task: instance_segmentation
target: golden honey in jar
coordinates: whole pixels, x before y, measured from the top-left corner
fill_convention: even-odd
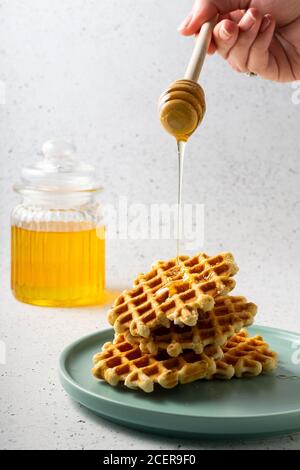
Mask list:
[[[74,157],[74,148],[68,143],[57,141],[50,141],[43,145],[44,158],[33,166],[23,169],[21,183],[15,186],[15,190],[22,196],[22,202],[13,210],[11,232],[11,287],[16,298],[22,302],[42,306],[70,307],[100,304],[104,298],[105,280],[105,229],[99,218],[99,205],[95,199],[100,189],[96,181],[95,170],[92,166],[77,161]]]

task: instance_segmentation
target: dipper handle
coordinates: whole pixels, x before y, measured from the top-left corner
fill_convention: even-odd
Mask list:
[[[215,18],[210,21],[203,24],[196,40],[196,43],[189,63],[184,77],[185,79],[190,80],[197,82],[199,78],[208,48],[211,40],[212,32],[216,22]]]

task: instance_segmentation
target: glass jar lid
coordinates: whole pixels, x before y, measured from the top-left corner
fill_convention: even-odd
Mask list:
[[[91,165],[81,161],[75,158],[76,149],[74,145],[68,142],[60,140],[50,140],[45,142],[42,148],[43,158],[32,165],[22,169],[21,174],[21,181],[13,187],[18,192],[34,191],[57,192],[82,192],[86,191],[90,192],[97,191],[101,189],[98,182],[95,168]]]

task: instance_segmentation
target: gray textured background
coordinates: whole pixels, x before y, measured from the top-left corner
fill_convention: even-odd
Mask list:
[[[105,325],[105,309],[96,308],[70,311],[39,309],[20,304],[12,299],[9,288],[9,215],[18,198],[10,189],[18,177],[21,166],[32,161],[44,141],[53,137],[67,137],[76,142],[79,155],[98,166],[105,190],[101,200],[116,203],[118,195],[125,195],[133,202],[176,202],[176,160],[173,140],[163,133],[158,122],[156,107],[159,94],[173,80],[181,77],[193,45],[192,39],[183,39],[175,30],[193,2],[189,0],[121,0],[62,0],[0,1],[0,78],[6,86],[6,105],[0,105],[0,148],[1,160],[0,235],[1,285],[0,338],[7,343],[7,366],[0,366],[0,448],[7,448],[174,448],[178,445],[190,448],[240,447],[299,448],[299,435],[249,442],[187,442],[145,435],[106,423],[73,404],[62,391],[56,377],[57,355],[68,342]],[[185,171],[184,201],[205,204],[205,246],[199,248],[213,254],[220,250],[232,250],[240,266],[237,292],[246,295],[260,305],[258,323],[300,331],[299,292],[299,159],[300,137],[299,126],[300,106],[292,103],[292,86],[266,82],[233,73],[217,56],[207,60],[201,82],[206,92],[208,110],[204,124],[188,146]],[[174,242],[124,242],[109,242],[107,252],[107,277],[109,287],[124,287],[137,272],[145,270],[154,259],[174,255]]]

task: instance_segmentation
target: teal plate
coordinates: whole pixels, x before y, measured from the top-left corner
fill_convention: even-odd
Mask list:
[[[75,400],[104,418],[126,426],[149,432],[184,437],[229,438],[255,437],[267,435],[288,433],[300,431],[300,334],[260,326],[249,328],[250,335],[262,335],[272,348],[279,353],[279,367],[273,374],[260,376],[255,378],[233,379],[229,381],[200,381],[185,385],[181,385],[171,390],[158,388],[151,394],[127,389],[122,386],[112,387],[102,381],[97,381],[91,374],[92,356],[101,349],[102,345],[113,338],[113,331],[110,329],[94,333],[77,341],[66,348],[60,357],[59,374],[61,382],[67,393]]]

